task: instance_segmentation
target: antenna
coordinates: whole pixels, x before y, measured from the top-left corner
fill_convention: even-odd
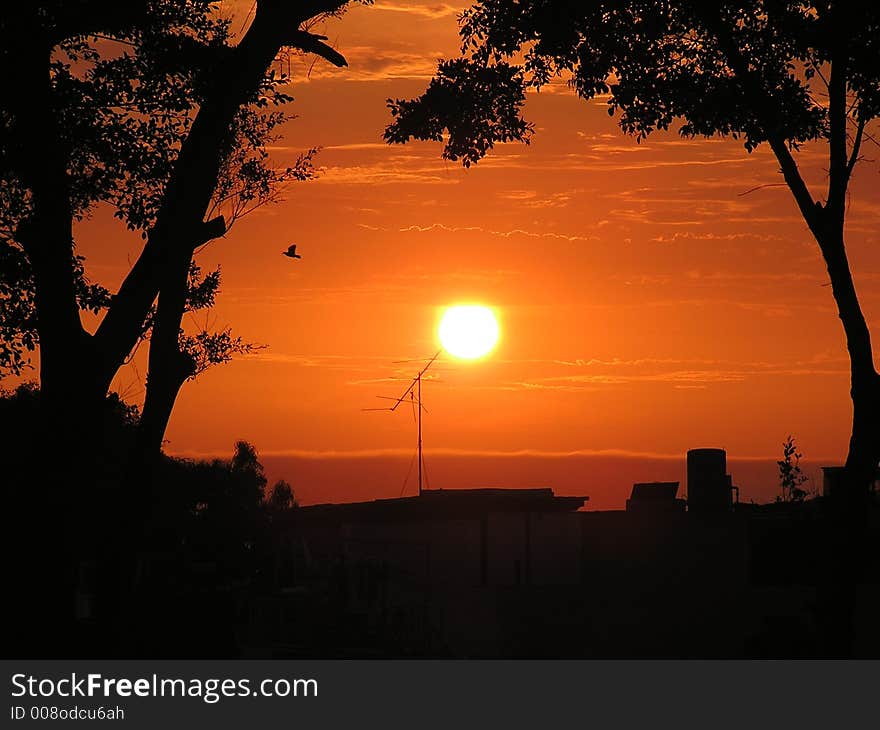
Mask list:
[[[394,398],[383,396],[377,398],[395,401],[393,406],[385,408],[369,408],[361,410],[368,411],[395,411],[401,403],[408,402],[414,404],[418,412],[417,416],[418,452],[418,493],[420,497],[423,490],[423,466],[422,443],[422,412],[428,413],[422,402],[421,391],[421,383],[422,377],[440,355],[442,350],[438,350],[412,380],[400,397]]]

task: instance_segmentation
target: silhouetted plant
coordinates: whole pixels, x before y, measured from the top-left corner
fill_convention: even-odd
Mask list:
[[[799,462],[803,455],[799,452],[793,436],[789,435],[783,444],[783,458],[777,462],[781,491],[781,501],[802,502],[808,493],[802,487],[808,479],[801,469]]]

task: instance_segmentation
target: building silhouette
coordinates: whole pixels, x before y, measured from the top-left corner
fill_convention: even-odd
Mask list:
[[[260,628],[249,640],[255,654],[335,656],[600,657],[688,657],[811,656],[819,653],[816,602],[823,553],[821,500],[762,506],[739,503],[722,449],[694,449],[687,453],[687,500],[678,497],[678,482],[635,483],[624,510],[586,511],[587,497],[556,496],[551,489],[430,490],[417,497],[303,507],[290,512],[278,531],[286,537],[277,554],[276,589],[250,623]],[[860,644],[867,653],[880,653],[880,633],[875,620],[860,620]],[[862,588],[865,602],[879,598],[876,577]],[[871,530],[876,541],[879,524],[874,514]]]

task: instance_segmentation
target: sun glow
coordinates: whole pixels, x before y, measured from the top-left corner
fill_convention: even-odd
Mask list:
[[[448,308],[443,314],[438,331],[439,339],[444,349],[453,356],[464,359],[474,359],[482,357],[492,351],[499,339],[499,326],[493,311],[488,307],[477,305],[459,305]]]

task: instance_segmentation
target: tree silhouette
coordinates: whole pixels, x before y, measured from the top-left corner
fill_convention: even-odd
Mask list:
[[[200,246],[223,235],[235,218],[276,197],[280,185],[312,175],[309,150],[288,168],[276,170],[265,152],[284,118],[286,77],[272,68],[282,48],[319,56],[340,67],[346,60],[309,29],[318,21],[343,12],[345,0],[257,0],[251,23],[238,40],[215,3],[204,0],[44,0],[9,5],[0,16],[0,72],[5,81],[0,107],[0,364],[19,372],[38,345],[40,392],[35,428],[27,435],[44,448],[25,477],[46,508],[25,518],[24,563],[33,575],[21,610],[43,628],[35,653],[61,654],[76,635],[71,606],[82,561],[103,560],[104,573],[116,576],[118,601],[125,602],[139,560],[138,549],[155,511],[156,470],[162,466],[160,447],[177,394],[185,381],[248,345],[226,331],[185,333],[181,321],[186,311],[210,305],[219,285],[219,272],[201,273],[192,263]],[[105,399],[114,376],[143,339],[150,340],[145,400],[134,434],[119,445],[128,449],[129,485],[114,495],[112,519],[98,519],[96,474],[102,472]],[[90,282],[74,239],[74,225],[100,205],[110,205],[119,221],[143,237],[143,247],[115,293]],[[94,332],[84,327],[83,309],[103,314]]]
[[[880,5],[830,1],[821,3],[761,0],[716,3],[647,1],[569,3],[563,0],[487,0],[475,4],[461,17],[462,57],[442,62],[424,94],[415,100],[388,100],[394,119],[385,132],[386,141],[401,143],[411,139],[444,141],[443,156],[468,166],[478,161],[498,142],[529,139],[535,129],[521,115],[526,89],[542,87],[556,77],[567,77],[578,95],[587,100],[606,95],[609,115],[618,114],[622,130],[640,140],[679,121],[684,138],[722,136],[741,139],[747,152],[768,143],[780,166],[782,176],[819,247],[829,275],[850,358],[853,420],[842,495],[854,505],[862,505],[880,461],[880,377],[875,370],[869,330],[855,290],[843,238],[848,186],[869,125],[880,112]],[[796,158],[800,144],[817,139],[827,144],[828,190],[814,195],[802,176]]]
[[[277,481],[271,489],[266,499],[266,503],[270,511],[276,513],[280,513],[297,505],[292,487],[287,481],[282,479]]]
[[[95,420],[113,377],[140,341],[149,337],[149,368],[138,442],[144,455],[157,454],[179,387],[208,364],[220,362],[244,344],[226,332],[183,334],[182,315],[216,293],[220,275],[193,280],[193,256],[198,247],[224,234],[233,220],[265,201],[274,199],[284,182],[311,176],[311,150],[288,168],[275,170],[266,153],[291,98],[281,88],[289,79],[271,68],[282,47],[319,55],[336,65],[345,65],[344,58],[307,29],[317,21],[342,11],[347,2],[327,0],[299,3],[288,0],[259,0],[250,27],[235,44],[228,20],[219,15],[215,3],[192,0],[136,0],[125,3],[91,0],[72,3],[48,0],[11,6],[0,20],[0,69],[8,83],[0,105],[0,258],[4,264],[0,276],[0,365],[19,372],[26,364],[28,351],[39,345],[41,392],[49,438],[76,451],[89,420]],[[102,203],[111,205],[121,222],[144,237],[143,249],[115,294],[89,282],[73,238],[73,225]],[[86,331],[80,315],[83,308],[104,314],[95,332]]]

